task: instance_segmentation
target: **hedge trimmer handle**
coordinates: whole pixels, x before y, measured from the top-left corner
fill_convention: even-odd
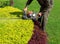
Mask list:
[[[27,19],[27,12],[25,11],[23,11],[23,14],[22,19]]]

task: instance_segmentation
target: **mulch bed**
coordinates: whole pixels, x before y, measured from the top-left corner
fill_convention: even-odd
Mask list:
[[[31,38],[28,42],[28,44],[47,44],[47,36],[46,32],[42,31],[40,27],[39,26],[40,23],[38,21],[34,21],[34,29],[33,34]]]

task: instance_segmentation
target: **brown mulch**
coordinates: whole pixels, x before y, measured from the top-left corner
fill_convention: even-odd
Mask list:
[[[39,26],[40,23],[38,21],[34,21],[34,29],[33,34],[31,38],[28,42],[28,44],[47,44],[47,36],[46,32],[45,32],[42,30],[41,29]]]

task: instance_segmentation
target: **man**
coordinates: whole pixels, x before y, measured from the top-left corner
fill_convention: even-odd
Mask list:
[[[40,10],[38,14],[39,18],[41,15],[42,17],[38,19],[39,22],[43,22],[42,23],[41,27],[43,31],[47,28],[45,27],[48,19],[48,16],[49,12],[53,6],[53,0],[37,0],[40,6],[41,6]],[[24,11],[27,11],[27,9],[30,4],[33,0],[28,0],[24,9]]]

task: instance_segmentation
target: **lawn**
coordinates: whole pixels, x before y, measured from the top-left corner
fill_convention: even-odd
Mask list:
[[[60,33],[59,35],[60,31],[60,4],[59,6],[60,2],[59,0],[54,0],[54,6],[51,12],[50,13],[50,14],[47,25],[47,29],[46,30],[48,34],[49,40],[49,44],[60,44]],[[27,0],[14,0],[14,6],[18,8],[23,10],[24,7]],[[29,7],[29,10],[34,10],[32,11],[38,12],[39,8],[38,9],[39,5],[36,0],[34,0]],[[35,7],[35,5],[36,5],[36,6]]]

